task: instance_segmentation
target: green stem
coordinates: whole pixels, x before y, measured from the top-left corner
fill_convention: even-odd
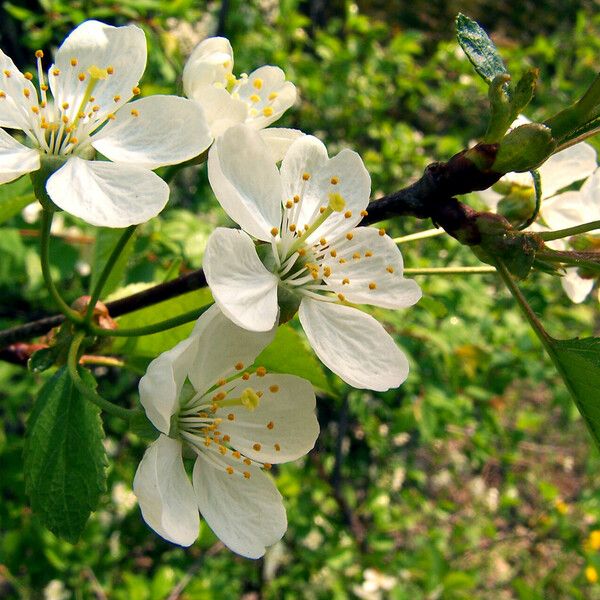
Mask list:
[[[158,323],[136,328],[111,330],[107,329],[101,329],[95,326],[91,326],[91,334],[104,337],[135,337],[149,335],[167,330],[195,320],[209,308],[213,305],[211,303],[204,306]]]
[[[40,258],[43,277],[47,288],[51,296],[68,319],[76,323],[82,323],[83,320],[81,315],[70,307],[61,296],[54,284],[51,274],[49,259],[49,247],[50,233],[53,217],[53,213],[44,209],[42,213],[41,236]]]
[[[426,238],[438,236],[444,234],[445,230],[441,228],[435,228],[415,233],[393,239],[394,243],[401,244]]]
[[[542,326],[539,320],[502,261],[498,260],[497,265],[497,271],[505,284],[517,302],[521,310],[525,316],[544,347],[555,363],[554,355],[551,343],[552,339]]]
[[[442,268],[406,268],[403,270],[403,274],[408,275],[425,275],[436,274],[449,275],[472,274],[479,274],[492,273],[496,272],[496,269],[492,267],[446,267]]]
[[[116,262],[135,231],[137,226],[133,225],[125,229],[114,248],[103,269],[92,292],[87,310],[84,318],[85,322],[90,323],[92,319],[95,306],[100,297],[103,288]]]
[[[85,332],[79,332],[72,340],[68,355],[67,364],[70,377],[76,388],[89,400],[96,405],[102,410],[108,413],[126,420],[129,420],[136,411],[132,409],[127,409],[119,406],[103,398],[92,389],[85,384],[81,378],[78,371],[78,355],[81,344],[85,336]]]
[[[543,241],[550,241],[564,238],[592,231],[596,229],[600,229],[600,220],[580,225],[555,231],[536,233]]]
[[[565,265],[590,269],[592,271],[600,273],[600,252],[594,254],[598,255],[598,260],[589,260],[585,257],[590,254],[584,255],[576,252],[560,251],[546,249],[537,253],[536,257],[547,261],[554,262],[564,263]]]

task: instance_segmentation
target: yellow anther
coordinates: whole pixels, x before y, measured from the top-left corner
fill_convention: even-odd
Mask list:
[[[343,197],[339,193],[335,192],[336,193],[329,193],[328,197],[329,201],[328,207],[333,211],[338,212],[342,212],[346,206],[346,203]]]
[[[346,259],[342,258],[340,258],[338,262],[340,263],[338,264],[345,264],[347,262]]]
[[[141,93],[141,89],[137,86],[134,86],[132,89],[133,96],[134,95],[139,95]]]
[[[64,102],[61,106],[63,110],[67,110],[69,108],[69,104],[68,102]]]
[[[329,266],[325,266],[323,272],[325,277],[329,277],[330,276],[332,271],[330,267]]]
[[[240,459],[241,457],[241,456],[240,452],[236,450],[232,452],[232,456],[237,459]]]
[[[253,94],[250,96],[250,100],[255,103],[256,103],[260,101],[260,96],[257,95],[257,94]]]
[[[353,259],[357,260],[361,258],[361,256],[359,252],[355,252],[353,255]]]
[[[27,98],[31,97],[30,96],[30,90],[26,88],[23,91],[23,95]]]
[[[224,446],[220,445],[218,448],[219,452],[223,455],[225,455],[227,451],[227,448]]]
[[[65,115],[63,115],[61,119],[64,124],[66,125],[69,121],[68,117]]]
[[[47,84],[44,84],[40,86],[40,89],[43,91],[47,91],[49,88]],[[44,102],[41,104],[44,106],[47,104]]]
[[[213,397],[213,401],[221,401],[226,398],[226,393],[224,392],[219,392]]]
[[[44,54],[42,50],[36,50],[35,53],[35,57],[39,59],[43,58]]]
[[[52,75],[55,76],[59,76],[60,74],[60,70],[57,68],[56,68],[52,70]]]
[[[268,96],[268,100],[272,101],[273,100],[277,98],[278,96],[277,92],[271,92]]]
[[[74,145],[78,143],[78,138],[74,137],[73,137],[70,139],[70,143]]]
[[[264,377],[267,373],[267,371],[265,367],[263,366],[259,366],[256,370],[256,372],[257,376],[262,377]]]
[[[306,249],[304,248],[300,248],[298,251],[299,256],[301,256],[301,257],[306,255]]]
[[[221,378],[221,379],[218,380],[216,385],[218,386],[222,386],[226,384],[227,383],[226,379]]]
[[[78,77],[79,81],[83,82],[86,78],[85,72],[84,74],[83,72],[78,75]]]
[[[256,391],[251,388],[247,388],[241,393],[240,400],[243,406],[250,411],[254,411],[259,405],[260,401],[260,396]]]
[[[4,91],[0,91],[0,98],[6,98],[6,93]]]
[[[211,412],[215,413],[218,409],[218,404],[214,403],[212,403],[210,408]]]
[[[288,200],[285,205],[285,206],[287,209],[291,209],[293,206],[293,201],[289,200]]]
[[[262,447],[260,443],[256,443],[253,445],[253,449],[257,452],[260,451]]]
[[[121,100],[121,96],[120,95],[116,95],[113,97],[113,101],[116,103],[120,101]]]
[[[360,215],[360,216],[364,217],[368,216],[368,211],[366,210],[361,210]]]
[[[72,58],[70,61],[71,66],[76,67],[78,63],[78,59],[76,58]]]
[[[30,82],[33,78],[33,75],[29,72],[25,72],[24,75],[25,79],[29,80]]]
[[[234,421],[235,419],[235,415],[233,413],[229,413],[227,416],[227,419],[230,421]]]
[[[270,392],[273,393],[277,393],[279,390],[280,389],[278,385],[271,385],[269,388]]]
[[[230,466],[228,466],[227,465],[226,470],[229,475],[232,475],[234,473],[234,469]]]
[[[256,393],[259,398],[262,398],[263,396],[263,392],[261,391],[257,391]]]
[[[345,278],[342,280],[342,284],[345,285],[351,284],[350,283],[350,282],[349,278]]]
[[[302,174],[302,178],[304,181],[308,181],[310,178],[310,174],[306,172]]]
[[[110,75],[114,74],[114,67],[112,66],[108,66],[106,70],[108,75]]]
[[[279,452],[281,449],[280,445],[277,443],[275,443],[274,446],[275,451]]]
[[[264,462],[263,467],[265,470],[270,470],[272,467],[271,463],[265,463]]]
[[[297,204],[300,200],[300,196],[298,195],[294,195],[293,199],[294,203],[296,203]]]
[[[273,112],[273,108],[270,106],[265,106],[262,111],[264,116],[267,117],[272,116],[274,111]]]
[[[272,430],[274,427],[274,423],[275,422],[271,421],[266,425],[269,430]]]
[[[368,249],[365,253],[365,257],[367,257],[368,258],[373,256],[373,253],[370,251]]]
[[[250,373],[246,372],[242,375],[242,379],[246,381],[249,380],[250,377]]]
[[[245,458],[243,459],[244,465],[245,463],[248,467],[249,466],[253,463],[252,462],[249,458]]]
[[[345,302],[345,297],[342,293],[338,293],[337,296],[339,300],[343,302],[344,300]]]
[[[9,78],[10,78],[11,74],[9,70],[4,70],[3,72],[6,77]]]
[[[322,245],[326,245],[327,243],[326,239],[324,238],[320,238],[319,243]]]
[[[93,103],[95,101],[95,97],[91,96],[90,97],[88,100],[89,103]]]
[[[353,239],[353,233],[350,232],[346,234],[346,239],[350,241],[351,240]]]
[[[212,441],[210,438],[205,438],[204,443],[205,446],[208,447],[209,447]]]
[[[92,107],[92,111],[94,112],[98,112],[100,110],[100,106],[99,105],[95,105]]]
[[[138,117],[139,115],[139,111],[135,110],[137,109],[132,109],[131,111],[131,115],[135,117]]]
[[[331,257],[335,258],[337,255],[337,251],[334,249],[333,248],[330,252]]]
[[[250,472],[246,471],[244,471],[243,474],[246,479],[249,479],[251,476]]]
[[[32,106],[31,109],[34,114],[39,114],[39,108],[36,106]],[[0,93],[0,98],[3,97]]]
[[[229,442],[231,438],[230,437],[229,435],[225,434],[222,438],[223,442]]]
[[[116,115],[114,113],[110,113],[108,114],[107,115],[107,119],[113,120],[116,119]]]
[[[258,90],[260,90],[263,86],[263,80],[259,78],[255,78],[253,81],[253,87]]]
[[[243,369],[244,368],[244,364],[241,362],[237,362],[234,366],[235,369],[238,370],[238,371]]]
[[[273,236],[277,236],[279,232],[279,229],[277,227],[273,227],[271,230],[271,235]]]
[[[330,183],[333,185],[337,185],[339,182],[339,178],[335,176],[333,176],[332,178],[331,176]]]
[[[379,235],[381,236],[385,236],[386,234],[386,232],[384,228],[380,228],[382,229],[379,229]]]
[[[309,225],[307,224],[304,225],[304,230],[307,231],[308,231],[309,227]]]
[[[370,290],[374,290],[378,287],[377,286],[375,282],[370,282],[368,287],[369,287]]]
[[[345,218],[348,219],[352,217],[352,211],[349,210],[345,212],[344,215]]]
[[[291,224],[289,227],[289,231],[291,232],[295,232],[297,227],[296,226],[295,224]]]

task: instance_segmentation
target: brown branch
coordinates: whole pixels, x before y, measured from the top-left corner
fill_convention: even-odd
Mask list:
[[[366,216],[360,225],[367,225],[398,216],[411,216],[423,219],[430,218],[463,244],[474,245],[479,243],[480,235],[477,220],[481,213],[458,201],[454,196],[485,189],[494,184],[501,176],[485,167],[492,164],[497,150],[497,145],[479,144],[473,148],[458,153],[445,163],[433,163],[428,166],[420,179],[408,187],[369,203]],[[207,286],[207,282],[202,270],[197,270],[165,283],[160,284],[138,293],[107,304],[110,316],[117,317]],[[52,328],[61,324],[64,318],[61,314],[18,326],[0,332],[0,348],[47,333]]]

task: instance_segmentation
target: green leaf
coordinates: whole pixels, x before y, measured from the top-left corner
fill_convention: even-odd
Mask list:
[[[533,97],[536,88],[537,80],[539,73],[539,69],[532,68],[525,73],[518,82],[514,90],[511,104],[512,110],[512,116],[514,120],[527,106]]]
[[[456,29],[458,42],[479,75],[480,75],[489,85],[496,76],[507,72],[505,65],[494,44],[482,28],[473,20],[459,12],[456,21]]]
[[[550,339],[549,345],[553,354],[552,358],[556,364],[565,382],[599,449],[600,449],[600,338],[583,338],[585,339],[561,340]]]
[[[212,296],[208,288],[203,288],[122,316],[117,320],[120,328],[135,328],[157,323],[204,306],[212,301]],[[191,322],[159,333],[145,336],[126,338],[115,338],[113,342],[112,351],[131,357],[135,356],[153,358],[162,352],[168,350],[189,335],[195,323]]]
[[[492,169],[498,173],[521,172],[535,169],[547,158],[551,155],[556,145],[549,128],[541,124],[532,123],[516,127],[502,139]]]
[[[30,180],[28,177],[23,177],[11,183],[0,185],[0,224],[6,221],[19,213],[27,205],[35,201]]]
[[[124,229],[99,228],[94,245],[94,256],[92,266],[92,272],[90,284],[90,289],[94,289],[98,279],[112,251],[123,234]],[[122,280],[135,245],[135,235],[133,235],[126,244],[114,265],[112,270],[103,288],[102,297],[104,298],[118,287]]]
[[[106,489],[106,458],[103,442],[104,435],[99,409],[81,396],[73,385],[67,370],[64,366],[43,386],[35,403],[28,423],[24,465],[26,490],[31,500],[32,507],[46,527],[57,535],[73,543],[78,540],[92,511],[96,509],[100,496]],[[82,370],[81,374],[85,384],[95,388],[96,382],[88,371]]]
[[[262,365],[271,371],[296,375],[307,379],[317,388],[332,395],[336,395],[336,391],[331,387],[326,377],[322,366],[299,333],[289,325],[283,325],[278,328],[275,338],[271,344],[265,348],[255,361],[255,365]]]

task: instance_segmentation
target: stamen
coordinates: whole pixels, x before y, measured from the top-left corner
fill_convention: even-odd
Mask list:
[[[70,63],[72,67],[73,67],[77,66],[78,62],[78,59],[76,58],[71,58]]]
[[[24,75],[25,79],[29,80],[30,82],[33,78],[33,75],[29,72],[25,72]]]
[[[253,80],[253,87],[259,90],[263,87],[263,80],[259,78],[257,78]]]
[[[386,234],[386,230],[384,228],[380,228],[379,231],[379,235],[381,236],[385,236]]]
[[[274,112],[272,107],[268,106],[267,106],[263,108],[263,115],[266,117],[272,116],[273,112]]]
[[[374,290],[378,287],[377,286],[375,282],[371,282],[368,287],[369,287],[370,290]]]

